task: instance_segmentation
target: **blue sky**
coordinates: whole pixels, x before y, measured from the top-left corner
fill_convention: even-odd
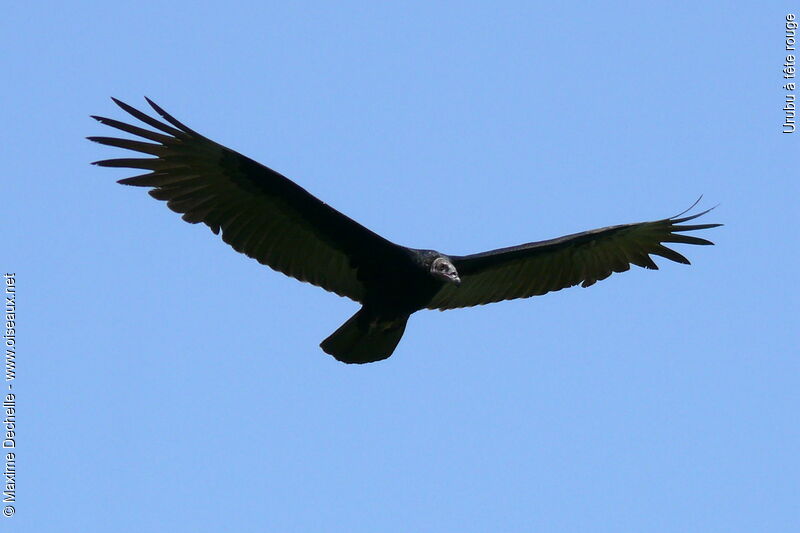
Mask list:
[[[783,135],[784,16],[799,7],[788,3],[708,2],[689,7],[670,3],[498,3],[208,3],[180,2],[9,4],[2,21],[3,252],[1,269],[17,273],[17,515],[0,519],[1,531],[262,531],[307,532],[511,531],[786,532],[800,528],[800,366],[798,362],[797,211],[800,134]],[[88,115],[124,117],[109,95],[143,107],[145,94],[199,132],[275,168],[364,225],[400,244],[464,254],[615,224],[673,216],[704,194],[701,208],[721,204],[705,220],[726,225],[706,233],[715,247],[682,247],[692,267],[661,261],[657,273],[636,268],[586,289],[575,288],[542,297],[443,313],[427,311],[414,315],[394,356],[378,364],[348,367],[325,355],[317,345],[357,309],[357,304],[282,276],[234,252],[202,226],[190,226],[142,191],[115,184],[129,173],[87,164],[122,152],[90,143],[84,137],[111,133]]]

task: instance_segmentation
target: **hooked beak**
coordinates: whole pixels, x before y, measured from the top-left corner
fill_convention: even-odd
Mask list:
[[[460,277],[456,276],[453,278],[453,282],[458,288],[461,284],[461,280]]]

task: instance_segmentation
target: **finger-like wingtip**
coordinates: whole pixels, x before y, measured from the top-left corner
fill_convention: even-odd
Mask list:
[[[134,108],[130,105],[114,97],[110,97],[113,102],[119,107],[130,114],[136,116],[139,111]]]
[[[112,97],[112,101],[118,105],[122,109],[129,114],[144,123],[173,137],[180,138],[184,136],[185,132],[168,125],[148,115],[128,104],[116,98]]]
[[[674,219],[678,218],[692,210],[695,207],[699,204],[703,197],[702,193],[694,202],[691,206],[677,214],[668,218]],[[697,215],[695,216],[699,216],[713,209],[713,206],[712,208]]]
[[[667,219],[665,219],[674,225],[686,222],[702,216],[717,208],[721,204],[717,204],[707,209],[693,215],[683,216],[697,206],[703,196],[701,195],[689,208]],[[676,231],[687,231],[697,229],[704,229],[721,226],[723,224],[706,224],[701,226],[685,226],[680,229],[676,229]]]
[[[181,122],[176,119],[157,104],[153,100],[146,96],[144,97],[147,102],[162,118],[170,123],[174,126],[187,133],[196,134],[196,132]]]
[[[135,116],[142,113],[136,109],[132,106],[114,97],[111,97],[112,101],[118,106],[125,111]]]

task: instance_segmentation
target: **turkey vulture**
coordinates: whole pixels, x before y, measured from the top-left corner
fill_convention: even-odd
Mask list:
[[[94,115],[100,123],[144,139],[134,140],[112,137],[88,137],[92,141],[153,156],[145,158],[121,158],[96,161],[97,166],[141,169],[147,172],[118,181],[122,184],[150,188],[149,195],[163,201],[189,223],[204,223],[234,249],[282,273],[360,303],[363,307],[319,345],[326,352],[344,363],[368,363],[388,358],[399,343],[410,315],[422,308],[444,310],[539,295],[580,284],[584,288],[617,272],[627,271],[631,264],[650,269],[658,269],[650,254],[689,265],[687,258],[661,243],[709,245],[713,242],[684,233],[716,227],[721,224],[686,224],[709,211],[683,216],[696,205],[678,215],[655,221],[620,225],[464,256],[447,255],[436,251],[409,248],[392,243],[324,203],[281,174],[203,136],[176,120],[148,98],[149,104],[164,121],[158,120],[114,98],[119,107],[154,130]]]

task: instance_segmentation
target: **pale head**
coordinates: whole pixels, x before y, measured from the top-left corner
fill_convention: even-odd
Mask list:
[[[444,257],[438,257],[431,263],[430,272],[434,277],[442,279],[448,282],[454,283],[458,286],[462,282],[454,265],[450,261],[450,260]]]

